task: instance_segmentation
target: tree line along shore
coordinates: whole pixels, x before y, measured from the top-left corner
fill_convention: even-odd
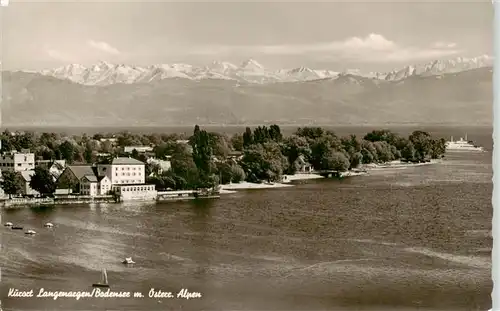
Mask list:
[[[145,163],[146,183],[155,185],[157,191],[174,190],[207,189],[226,184],[245,181],[250,183],[281,182],[284,175],[325,171],[345,172],[357,168],[361,165],[386,163],[397,160],[412,163],[422,163],[443,157],[445,152],[445,139],[432,137],[428,132],[418,130],[405,137],[386,129],[374,130],[361,137],[355,135],[339,136],[333,132],[319,127],[299,127],[292,135],[285,136],[278,125],[247,127],[244,132],[231,135],[207,131],[195,125],[192,135],[174,134],[135,134],[128,132],[97,134],[90,136],[86,134],[72,136],[54,133],[12,132],[5,130],[0,136],[3,153],[18,150],[28,149],[35,154],[36,160],[64,160],[68,164],[101,164],[110,163],[114,157],[130,157]],[[47,167],[37,165],[29,183],[30,187],[44,196],[51,196],[57,188],[57,179],[52,176]],[[19,173],[2,167],[2,176],[0,184],[5,194],[16,195],[21,192],[22,184]],[[169,162],[168,169],[164,169],[152,159]]]

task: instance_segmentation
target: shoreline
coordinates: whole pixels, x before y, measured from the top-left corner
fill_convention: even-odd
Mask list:
[[[290,187],[294,187],[293,181],[303,180],[324,179],[326,177],[312,173],[300,173],[302,174],[288,175],[283,175],[284,179],[287,178],[283,182],[269,183],[256,183],[244,182],[221,185],[220,194],[231,194],[236,193],[240,190],[248,190],[269,189]],[[441,163],[444,161],[439,159],[434,159],[429,162],[421,163],[406,163],[399,160],[389,162],[380,164],[368,164],[362,165],[355,171],[347,171],[340,174],[341,178],[348,177],[352,177],[368,175],[370,171],[375,170],[402,169],[400,168],[416,167],[437,164]]]
[[[269,189],[295,187],[294,181],[324,179],[326,177],[313,173],[301,173],[292,175],[283,175],[283,181],[272,183],[254,183],[248,182],[232,183],[220,186],[219,195],[232,194],[242,190],[252,190]],[[340,178],[369,175],[369,171],[375,171],[395,169],[399,169],[437,164],[442,163],[442,159],[436,159],[423,163],[406,163],[398,160],[380,164],[368,164],[362,165],[357,169],[340,173]],[[35,206],[62,204],[100,203],[101,200],[91,199],[85,196],[71,200],[59,200],[27,199],[3,199],[0,203],[0,208],[20,208],[24,206],[30,207]],[[107,198],[109,200],[103,200],[109,203],[116,203]]]
[[[387,162],[388,163],[376,164],[373,163],[369,164],[365,164],[361,166],[362,169],[371,170],[397,168],[416,167],[442,163],[444,161],[440,159],[433,159],[429,161],[431,162],[417,163],[409,163],[403,162],[399,160]]]

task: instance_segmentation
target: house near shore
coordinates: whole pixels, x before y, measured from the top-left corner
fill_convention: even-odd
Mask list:
[[[303,155],[299,155],[299,156],[295,162],[295,164],[297,169],[296,173],[311,173],[313,170],[313,166],[309,163],[308,163]]]
[[[57,188],[71,189],[82,194],[93,196],[109,194],[112,191],[119,195],[122,200],[147,200],[156,198],[156,193],[155,186],[145,184],[145,163],[132,158],[118,157],[112,160],[110,164],[84,165],[71,165],[66,168],[57,181]]]
[[[80,193],[83,195],[95,196],[100,195],[104,195],[108,194],[111,190],[111,180],[106,176],[85,175],[81,178],[79,186],[80,188]]]
[[[43,167],[49,170],[54,179],[54,181],[56,181],[62,173],[66,167],[66,161],[64,160],[36,160],[35,163],[35,167]]]
[[[91,165],[83,164],[85,165],[68,165],[60,175],[56,182],[56,187],[59,189],[69,189],[73,192],[80,193],[80,183],[82,179],[86,176],[96,176],[97,172],[96,168]]]
[[[32,196],[38,196],[39,192],[31,188],[30,183],[32,177],[35,173],[35,171],[33,170],[25,170],[27,171],[23,171],[17,172],[21,175],[23,182],[23,186],[21,192],[23,195]]]

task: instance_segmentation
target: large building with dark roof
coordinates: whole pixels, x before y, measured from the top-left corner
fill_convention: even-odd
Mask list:
[[[58,188],[69,188],[76,192],[87,195],[103,195],[108,193],[112,190],[120,194],[120,196],[130,199],[143,198],[147,199],[156,198],[156,193],[154,185],[145,185],[145,163],[135,159],[126,157],[119,157],[113,159],[110,164],[98,164],[97,166],[87,165],[71,165],[67,167],[57,180]]]

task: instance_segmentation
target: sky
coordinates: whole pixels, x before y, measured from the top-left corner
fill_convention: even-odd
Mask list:
[[[317,69],[343,70],[356,68],[366,71],[391,70],[402,66],[461,56],[472,57],[492,53],[493,29],[493,7],[490,1],[463,2],[435,1],[406,2],[402,0],[387,2],[256,2],[171,2],[93,1],[79,2],[10,0],[9,5],[1,10],[1,58],[4,70],[34,70],[57,67],[71,63],[90,65],[99,61],[143,66],[161,63],[189,63],[195,65],[205,65],[216,60],[239,64],[251,57],[267,68],[290,68],[305,66]]]

